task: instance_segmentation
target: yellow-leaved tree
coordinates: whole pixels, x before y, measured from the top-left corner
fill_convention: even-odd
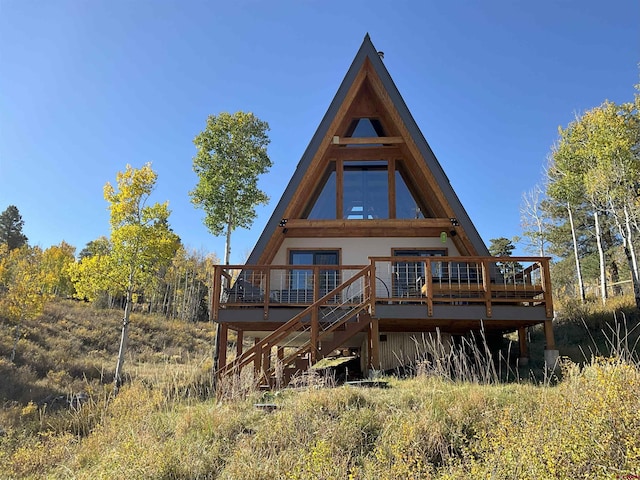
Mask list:
[[[117,173],[115,187],[108,183],[104,186],[104,198],[109,202],[111,233],[111,251],[108,258],[109,281],[122,285],[126,300],[121,339],[114,381],[114,390],[116,394],[122,382],[122,371],[127,344],[133,293],[143,290],[151,284],[157,276],[158,271],[170,263],[180,243],[178,236],[171,231],[168,221],[169,214],[168,202],[162,203],[147,204],[157,181],[157,175],[153,170],[149,162],[139,169],[127,165],[125,171]]]
[[[0,249],[0,311],[14,327],[14,343],[9,360],[14,361],[18,344],[22,322],[35,318],[42,314],[45,304],[52,296],[44,287],[47,281],[46,274],[42,268],[43,251],[38,247],[30,247],[26,245],[9,250],[7,245],[1,244]]]

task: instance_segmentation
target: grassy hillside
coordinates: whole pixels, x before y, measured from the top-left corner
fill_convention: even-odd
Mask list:
[[[0,384],[0,401],[12,401],[23,405],[30,401],[38,402],[49,396],[75,393],[86,390],[88,385],[95,387],[112,382],[119,344],[122,312],[111,310],[98,310],[85,303],[69,301],[60,301],[48,304],[43,315],[35,320],[23,322],[20,328],[13,363],[8,361],[15,343],[16,333],[15,327],[0,319],[0,376],[3,380]],[[167,365],[178,366],[194,365],[208,360],[212,351],[213,328],[207,323],[189,324],[149,315],[133,314],[128,353],[125,365],[125,373],[138,379],[153,376],[155,370],[164,370]]]
[[[522,382],[482,384],[455,380],[426,368],[416,379],[389,379],[389,389],[325,388],[308,387],[272,393],[249,389],[218,400],[206,395],[212,328],[208,325],[186,325],[148,316],[136,316],[132,325],[131,355],[126,364],[131,378],[116,398],[112,398],[110,381],[119,337],[119,315],[115,312],[97,312],[84,304],[66,303],[51,305],[43,318],[26,326],[19,341],[15,366],[6,360],[13,345],[12,331],[4,324],[0,341],[0,374],[4,404],[0,416],[0,478],[125,478],[320,479],[493,478],[497,479],[584,478],[634,478],[640,471],[640,370],[630,354],[622,358],[589,360],[583,367],[565,360],[560,382]],[[596,324],[613,316],[590,306],[573,318],[564,317],[556,330],[562,354],[564,340],[585,343],[578,354],[599,348],[602,353],[609,343],[619,347],[625,343],[624,335],[607,335],[596,331]],[[90,398],[81,408],[50,410],[31,402],[43,394],[86,391]],[[256,408],[254,404],[268,402],[278,406],[272,413]],[[532,332],[533,350],[538,350],[538,332]],[[638,321],[629,308],[627,321]]]

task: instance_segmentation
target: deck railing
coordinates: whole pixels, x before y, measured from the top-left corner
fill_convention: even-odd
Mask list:
[[[465,305],[484,304],[490,318],[493,304],[544,305],[548,319],[553,313],[548,257],[370,257],[371,281],[370,305],[373,314],[377,303],[393,304],[422,303],[428,305],[428,315],[433,316],[433,304]],[[335,295],[327,300],[327,304],[345,305],[360,304],[363,295],[355,288],[338,288],[366,266],[343,265],[273,266],[237,265],[233,266],[217,265],[216,269],[212,308],[212,318],[218,321],[220,309],[251,306],[264,308],[264,317],[268,318],[269,309],[285,307],[307,307],[335,290]]]

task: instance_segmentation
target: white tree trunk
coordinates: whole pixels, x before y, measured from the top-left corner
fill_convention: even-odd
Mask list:
[[[600,281],[601,297],[603,304],[606,304],[607,295],[606,266],[604,252],[602,244],[601,232],[599,218],[599,213],[596,207],[594,210],[594,218],[597,247],[599,257],[600,273]]]
[[[129,278],[129,284],[127,289],[126,298],[125,311],[122,326],[121,338],[114,380],[114,394],[117,394],[122,383],[122,372],[128,341],[128,332],[132,305],[133,281],[133,270],[132,268]]]
[[[628,251],[627,255],[630,263],[630,268],[632,276],[632,282],[635,301],[637,309],[640,309],[640,275],[638,271],[638,267],[637,258],[635,254],[635,246],[633,241],[630,217],[627,205],[625,205],[624,210],[625,215],[626,237],[627,244],[626,248]]]
[[[582,303],[585,303],[585,292],[581,269],[576,235],[575,228],[573,220],[572,212],[570,204],[567,203],[567,208],[571,230],[572,235],[573,245],[577,276],[579,288],[579,292]]]

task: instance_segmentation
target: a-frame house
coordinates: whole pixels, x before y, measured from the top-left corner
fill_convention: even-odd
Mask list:
[[[251,363],[261,379],[271,379],[277,368],[286,375],[309,367],[323,357],[345,353],[360,355],[362,370],[390,370],[416,357],[422,336],[438,332],[439,341],[448,342],[482,328],[489,333],[520,332],[520,357],[527,358],[526,327],[543,323],[550,360],[555,353],[552,325],[553,310],[548,258],[528,257],[492,258],[435,156],[415,122],[375,48],[367,35],[245,266],[217,266],[211,316],[220,326],[219,374],[233,374]],[[228,362],[226,347],[230,328],[238,333],[236,357]],[[244,341],[255,339],[252,347],[243,350]]]

